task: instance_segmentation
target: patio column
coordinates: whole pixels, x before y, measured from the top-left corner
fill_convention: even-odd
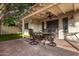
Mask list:
[[[22,20],[22,34],[24,34],[25,24],[24,25],[24,20]]]
[[[47,26],[46,25],[46,21],[44,21],[44,28],[45,30]]]
[[[58,36],[59,34],[59,39],[64,39],[63,27],[63,21],[60,17],[59,22],[59,33]]]

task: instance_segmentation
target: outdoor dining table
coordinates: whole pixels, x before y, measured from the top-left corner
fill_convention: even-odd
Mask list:
[[[54,41],[53,43],[55,36],[56,33],[54,32],[52,32],[48,29],[46,29],[46,30],[42,32],[43,31],[38,32],[34,32],[33,29],[29,29],[30,37],[31,35],[32,39],[30,43],[30,44],[35,45],[36,45],[41,42],[42,44],[43,42],[45,46],[46,42],[50,42],[46,45],[49,45],[55,47],[56,45],[56,43]]]
[[[39,35],[46,36],[53,36],[51,35],[55,33],[51,32],[35,32],[35,35]]]
[[[42,37],[43,40],[44,40],[44,45],[46,41],[53,42],[53,40],[55,37],[54,37],[55,35],[52,35],[52,34],[55,34],[53,32],[35,32],[35,35],[37,35],[40,36],[39,40]],[[53,39],[52,38],[53,38]],[[50,40],[50,41],[49,40]],[[52,41],[51,40],[52,40]]]

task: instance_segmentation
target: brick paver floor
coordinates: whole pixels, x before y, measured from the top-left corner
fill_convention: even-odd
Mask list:
[[[63,49],[64,48],[54,47],[47,46],[39,45],[31,45],[29,44],[25,41],[21,39],[16,39],[18,40],[13,40],[4,42],[0,42],[0,56],[73,56],[71,55],[75,56],[79,56],[79,54],[78,53],[67,50]]]

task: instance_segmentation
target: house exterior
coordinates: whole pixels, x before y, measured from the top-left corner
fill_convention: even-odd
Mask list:
[[[29,29],[27,28],[30,28],[34,30],[36,32],[42,31],[47,28],[53,28],[57,29],[57,39],[64,39],[65,30],[67,33],[78,33],[76,34],[78,38],[79,36],[79,4],[78,3],[72,4],[74,3],[70,3],[64,4],[66,3],[61,3],[53,4],[55,3],[51,4],[50,3],[48,4],[42,3],[40,4],[36,4],[29,10],[27,11],[29,12],[26,12],[25,16],[24,16],[21,18],[22,22],[22,31],[23,33]],[[68,36],[66,37],[70,40],[79,41],[74,35],[70,36]],[[51,18],[49,16],[48,12],[50,12]]]

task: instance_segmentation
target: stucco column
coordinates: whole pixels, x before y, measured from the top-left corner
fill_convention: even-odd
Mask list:
[[[46,21],[44,21],[44,29],[46,29],[47,28],[46,23]]]
[[[24,32],[25,27],[24,20],[22,20],[22,21],[22,35]]]
[[[58,33],[59,39],[64,39],[64,35],[63,28],[63,21],[60,17],[59,22],[59,35]]]

